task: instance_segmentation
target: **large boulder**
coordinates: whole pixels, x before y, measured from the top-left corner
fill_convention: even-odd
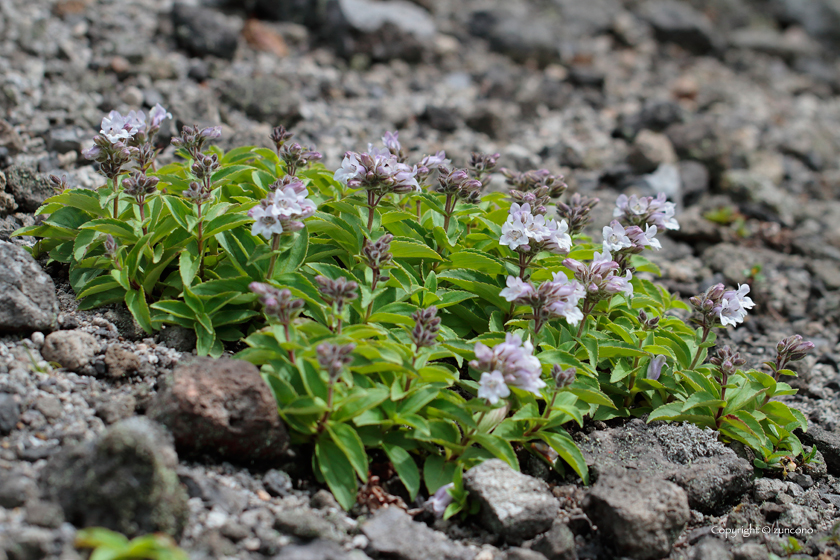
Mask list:
[[[239,463],[276,459],[286,450],[289,438],[278,413],[276,401],[256,366],[242,360],[201,358],[177,368],[166,381],[166,385],[153,402],[147,412],[150,417],[162,423],[172,431],[178,449],[184,452],[210,455]]]
[[[669,481],[675,483],[685,491],[691,508],[709,514],[720,514],[753,488],[753,466],[718,441],[713,431],[701,429],[691,424],[644,423],[640,420],[633,420],[622,426],[595,431],[579,445],[590,469],[591,475],[596,478],[612,474],[621,475],[627,470],[642,473],[653,480]]]
[[[606,545],[621,556],[628,556],[637,560],[652,560],[665,557],[671,552],[673,544],[684,529],[690,517],[687,495],[678,485],[641,474],[620,476],[610,475],[600,478],[585,497],[581,505],[586,514],[597,526],[597,534]]]
[[[26,212],[34,212],[42,205],[45,200],[54,194],[54,190],[46,177],[40,174],[33,168],[22,165],[13,165],[5,171],[7,184],[5,189],[11,193],[20,209]]]
[[[498,459],[491,459],[469,470],[464,475],[464,486],[480,504],[480,519],[485,528],[510,542],[519,543],[548,530],[559,513],[559,503],[553,495],[545,482],[513,470],[510,466]]]
[[[24,249],[10,243],[0,241],[0,332],[8,332],[51,331],[57,326],[58,302],[53,281]]]
[[[188,517],[187,494],[175,470],[178,460],[169,434],[159,425],[143,417],[134,417],[114,424],[97,440],[65,449],[50,460],[42,474],[42,484],[46,497],[60,504],[68,521],[79,527],[101,526],[133,536],[154,532],[164,532],[177,537],[183,531]]]
[[[369,539],[369,546],[378,557],[396,560],[472,560],[476,555],[469,549],[452,541],[442,533],[436,531],[421,523],[414,522],[408,514],[396,507],[389,507],[378,511],[372,518],[361,526],[361,531]]]

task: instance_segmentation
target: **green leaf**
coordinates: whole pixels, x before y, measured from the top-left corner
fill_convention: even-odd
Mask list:
[[[368,461],[364,446],[357,432],[348,424],[331,422],[327,428],[333,440],[345,455],[358,476],[363,482],[367,482],[368,468]]]
[[[420,488],[420,475],[418,467],[411,456],[406,450],[399,446],[385,443],[383,448],[398,475],[409,493],[409,496],[412,501],[416,498]]]
[[[280,274],[297,272],[300,267],[305,261],[309,246],[309,235],[307,230],[303,229],[298,233],[294,242],[287,252],[281,255],[278,260],[275,270],[275,275]]]
[[[219,216],[204,224],[204,230],[203,234],[205,238],[211,238],[217,234],[234,228],[254,220],[245,214],[228,213]]]
[[[430,495],[434,493],[443,486],[452,482],[454,478],[457,467],[454,462],[448,462],[441,455],[430,454],[426,459],[423,469],[423,476],[426,487]]]
[[[181,252],[179,260],[179,270],[183,286],[188,287],[192,286],[193,281],[199,269],[201,260],[199,258],[197,241],[193,240],[188,244],[186,249]]]
[[[504,461],[515,470],[519,472],[519,464],[515,453],[511,445],[508,441],[501,437],[491,434],[475,433],[471,438],[487,450],[491,452],[494,456]]]
[[[471,270],[479,270],[487,274],[506,274],[507,270],[503,261],[492,256],[485,252],[474,249],[464,249],[449,256],[450,264],[446,268],[461,268]]]
[[[315,454],[320,472],[338,502],[345,510],[349,510],[356,502],[357,488],[357,481],[352,467],[343,451],[329,438],[322,435],[315,444]]]
[[[93,230],[105,234],[110,234],[114,237],[121,240],[132,243],[136,243],[139,237],[133,227],[127,223],[121,220],[110,218],[99,218],[101,219],[92,220],[77,227],[83,230]]]
[[[408,258],[429,260],[436,261],[441,261],[445,260],[441,255],[426,245],[410,238],[404,237],[395,237],[390,244],[392,256],[397,259],[403,259]]]
[[[145,293],[142,287],[136,290],[129,290],[125,296],[125,301],[128,308],[138,323],[146,332],[150,334],[154,333],[149,308],[146,299]]]
[[[587,486],[589,482],[588,466],[580,450],[570,436],[565,431],[559,432],[554,432],[540,431],[536,435],[548,444],[566,463],[570,465]]]

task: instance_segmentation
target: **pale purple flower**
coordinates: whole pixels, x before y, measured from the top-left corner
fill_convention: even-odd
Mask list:
[[[445,151],[441,150],[434,155],[427,155],[419,162],[418,167],[428,170],[436,169],[442,166],[448,166],[451,162],[446,156]]]
[[[515,250],[519,247],[528,247],[529,239],[527,233],[526,226],[524,222],[510,215],[507,221],[503,224],[501,229],[502,235],[499,242],[502,245],[508,246],[511,250]]]
[[[754,308],[754,302],[747,295],[750,291],[750,285],[739,285],[737,290],[730,290],[725,292],[722,297],[720,311],[719,313],[721,324],[725,326],[730,325],[734,326],[742,322],[747,314],[747,310]]]
[[[545,217],[541,215],[534,216],[529,214],[525,224],[526,233],[528,237],[536,242],[541,242],[546,240],[550,237],[550,232],[546,225]]]
[[[424,505],[426,508],[431,509],[434,514],[437,518],[442,518],[448,506],[453,502],[453,498],[448,491],[454,487],[454,483],[449,483],[439,488],[432,497],[430,497]]]
[[[386,148],[392,153],[397,153],[401,150],[401,145],[398,139],[399,131],[392,132],[386,131],[383,137],[382,136],[382,141]]]
[[[136,115],[131,115],[134,111],[129,114],[130,116],[124,116],[116,111],[111,111],[107,116],[102,119],[100,133],[108,139],[112,143],[131,138],[134,135],[132,131]]]
[[[674,203],[668,202],[665,193],[659,193],[658,197],[639,197],[635,195],[628,196],[623,194],[618,197],[614,211],[613,216],[627,224],[640,226],[645,223],[656,226],[660,229],[666,229],[679,230],[679,224],[674,217],[676,209]]]
[[[510,394],[510,390],[505,381],[504,377],[500,371],[496,370],[495,371],[482,373],[479,383],[478,398],[486,399],[491,405],[495,405],[501,398],[507,398]]]
[[[172,114],[167,111],[164,107],[158,103],[150,110],[149,117],[149,127],[154,128],[159,127],[164,119],[173,119]]]
[[[633,293],[633,287],[631,283],[632,273],[627,269],[625,277],[615,276],[611,276],[607,281],[604,290],[608,293],[616,294],[617,293],[623,293],[627,298],[632,297]]]
[[[207,127],[198,132],[198,135],[206,140],[215,139],[221,137],[222,131],[222,126],[214,126],[212,127]]]
[[[658,228],[654,225],[646,224],[644,232],[639,226],[628,226],[625,230],[626,234],[632,242],[634,252],[640,252],[646,247],[651,247],[657,250],[661,250],[661,244],[659,240],[655,238]]]
[[[613,220],[610,225],[603,228],[603,247],[605,252],[616,251],[631,247],[633,244],[631,240],[628,236],[623,226],[617,220]]]
[[[304,196],[299,196],[293,187],[287,187],[282,190],[277,190],[269,194],[269,200],[271,200],[278,216],[291,216],[295,214],[301,214],[303,210],[299,200],[306,200]]]
[[[252,227],[251,234],[254,236],[262,235],[265,239],[271,239],[274,234],[282,234],[284,230],[276,209],[273,205],[266,207],[260,205],[252,208],[248,213],[249,217],[253,218],[256,220]]]
[[[502,290],[499,295],[509,302],[513,301],[534,292],[534,289],[532,285],[515,276],[508,276],[506,283],[507,287]]]
[[[647,371],[646,375],[647,379],[654,380],[658,380],[661,375],[662,369],[667,359],[665,355],[655,355],[650,361]]]
[[[572,242],[571,236],[568,233],[568,226],[565,220],[561,220],[559,223],[553,219],[546,220],[546,226],[548,234],[545,240],[545,248],[554,253],[566,254],[571,250]]]
[[[539,395],[539,390],[547,385],[541,378],[542,367],[539,361],[533,354],[533,346],[529,341],[523,342],[518,335],[507,333],[505,341],[491,349],[480,342],[476,343],[475,350],[476,359],[470,362],[470,366],[480,371],[487,372],[500,371],[506,384]]]
[[[360,177],[365,170],[359,161],[357,154],[353,152],[347,152],[344,157],[340,168],[335,172],[334,177],[335,180],[346,186],[350,180]]]

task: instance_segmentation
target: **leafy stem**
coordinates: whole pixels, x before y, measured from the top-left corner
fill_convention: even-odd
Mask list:
[[[277,258],[277,252],[279,248],[280,240],[280,234],[272,234],[271,247],[271,256],[268,271],[266,276],[266,280],[270,280],[272,278]]]
[[[701,340],[698,346],[697,352],[693,358],[691,363],[688,369],[694,369],[700,356],[702,352],[702,344],[705,343],[711,331],[710,327],[704,324],[703,328]]]

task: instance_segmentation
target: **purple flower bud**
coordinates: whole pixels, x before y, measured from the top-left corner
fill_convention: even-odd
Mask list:
[[[661,374],[663,366],[666,362],[666,356],[662,355],[655,355],[650,361],[647,371],[646,379],[654,380],[658,380]]]

